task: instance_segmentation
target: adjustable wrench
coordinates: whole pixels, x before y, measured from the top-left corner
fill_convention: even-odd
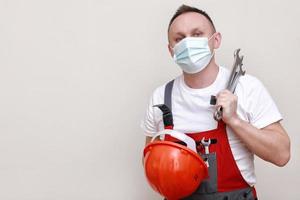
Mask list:
[[[234,93],[236,87],[239,79],[240,77],[241,76],[245,74],[245,70],[243,70],[242,65],[243,67],[243,63],[242,63],[244,56],[239,56],[240,49],[236,49],[234,53],[234,61],[232,71],[229,79],[227,85],[226,89],[233,93]],[[222,115],[223,111],[221,106],[219,106],[215,112],[214,114],[214,118],[217,122],[218,121],[222,118]],[[215,104],[216,102],[216,97],[214,96],[212,96],[211,100],[211,104]]]

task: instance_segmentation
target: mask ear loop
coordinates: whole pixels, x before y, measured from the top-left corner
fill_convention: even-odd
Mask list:
[[[209,42],[211,39],[217,32],[215,32],[215,34],[214,32],[208,40]],[[211,56],[211,59],[215,54],[215,50],[214,48]]]
[[[214,32],[208,40],[209,42],[211,39],[217,32],[215,32],[215,34]]]

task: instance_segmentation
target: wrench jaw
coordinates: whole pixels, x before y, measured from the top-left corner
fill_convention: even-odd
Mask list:
[[[242,67],[243,63],[242,64],[244,56],[240,56],[239,53],[241,49],[237,49],[236,51],[235,49],[234,56],[234,61],[231,74],[229,80],[227,84],[227,88],[228,90],[228,86],[232,85],[233,82],[236,78],[237,73],[239,73],[239,71],[243,71]]]
[[[239,53],[241,49],[239,48],[240,49],[236,49],[234,53],[235,64],[237,65],[242,64],[244,56],[240,56]]]
[[[235,73],[237,70],[237,68],[241,60],[239,55],[240,49],[236,49],[234,53],[234,60],[232,68],[232,71],[228,82],[227,85],[230,85],[232,80],[234,79]]]
[[[234,55],[235,57],[239,57],[239,53],[241,49],[239,48],[235,50]]]

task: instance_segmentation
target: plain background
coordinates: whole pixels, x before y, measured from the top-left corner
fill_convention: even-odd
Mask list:
[[[204,9],[210,14],[217,28],[223,35],[222,47],[216,51],[216,56],[218,64],[231,68],[234,50],[240,47],[245,58],[244,63],[248,73],[257,76],[268,88],[284,117],[283,123],[290,136],[292,143],[292,158],[286,167],[280,168],[256,158],[256,170],[258,178],[257,189],[261,200],[278,199],[299,200],[300,173],[299,108],[300,97],[299,56],[300,48],[299,1],[293,0],[281,1],[243,0],[162,1],[158,0],[145,1],[135,0],[120,1],[102,0],[53,0],[49,1],[37,0],[0,0],[0,199],[11,200],[113,200],[117,199],[132,200],[150,200],[161,199],[148,185],[144,177],[141,159],[145,139],[139,125],[152,91],[158,86],[170,80],[182,72],[173,62],[168,52],[166,31],[169,20],[177,8],[183,3]]]

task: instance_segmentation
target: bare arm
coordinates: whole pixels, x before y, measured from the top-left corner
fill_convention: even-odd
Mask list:
[[[147,136],[146,135],[145,145],[146,147],[148,143],[149,144],[151,142],[152,138],[153,137]],[[156,137],[154,141],[159,141],[160,140],[158,136],[157,139]]]
[[[252,152],[261,158],[278,166],[283,166],[289,161],[290,157],[290,141],[288,135],[279,122],[274,123],[262,129],[258,129],[252,125],[240,119],[236,119],[236,120],[230,123],[229,125],[233,130],[235,134],[239,137]]]
[[[147,145],[147,144],[151,142],[152,137],[148,136],[146,136],[145,145],[146,147]]]
[[[146,147],[148,143],[149,144],[151,142],[152,138],[153,137],[147,136],[146,137],[145,141],[145,145]],[[157,139],[156,137],[154,141],[159,141],[160,140],[159,137]],[[144,163],[144,156],[142,159],[142,163]]]
[[[239,118],[236,112],[237,106],[237,97],[227,90],[224,90],[218,94],[217,101],[217,106],[223,106],[223,114],[222,118],[225,123],[232,128],[233,132],[241,139],[248,148],[248,149],[261,158],[278,166],[283,166],[289,161],[290,157],[290,140],[286,132],[279,122],[276,122],[265,127],[261,129],[257,128],[245,121]]]

